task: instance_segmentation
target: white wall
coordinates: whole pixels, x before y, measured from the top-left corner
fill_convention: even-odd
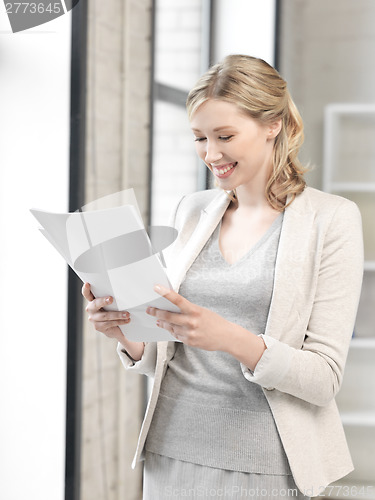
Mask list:
[[[274,61],[275,17],[275,0],[215,0],[215,7],[216,18],[215,22],[213,44],[214,46],[214,60],[218,61],[229,54],[245,54],[261,58],[272,65]]]
[[[6,500],[59,500],[64,499],[66,339],[66,285],[67,271],[65,263],[38,231],[36,222],[28,211],[32,207],[65,212],[68,208],[69,128],[70,112],[70,55],[71,13],[39,27],[16,34],[12,33],[3,7],[0,12],[0,284],[0,498]]]

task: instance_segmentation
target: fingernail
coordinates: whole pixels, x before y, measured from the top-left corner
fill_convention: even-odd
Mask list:
[[[125,318],[128,318],[129,317],[129,313],[127,312],[126,312],[121,315]]]
[[[105,302],[109,304],[111,301],[111,297],[107,297],[105,300]]]
[[[160,327],[160,323],[161,324],[159,319],[158,321],[157,319],[156,324],[159,328]]]
[[[159,293],[168,293],[169,290],[163,286],[161,285],[155,285],[154,288],[155,291]]]

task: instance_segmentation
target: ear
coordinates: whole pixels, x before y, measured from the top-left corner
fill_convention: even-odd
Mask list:
[[[268,131],[268,137],[269,139],[273,139],[276,138],[280,131],[282,126],[282,120],[280,119],[273,122],[271,124],[267,125]]]

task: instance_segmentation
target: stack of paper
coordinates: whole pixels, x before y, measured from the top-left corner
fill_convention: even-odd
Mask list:
[[[90,282],[92,293],[97,297],[113,296],[114,302],[105,309],[112,310],[129,311],[132,319],[128,325],[120,327],[125,336],[130,340],[148,342],[166,340],[176,340],[169,332],[156,326],[156,319],[145,312],[146,308],[150,306],[175,312],[180,312],[176,306],[153,290],[155,283],[171,288],[164,265],[162,250],[172,244],[178,234],[174,228],[166,226],[153,226],[147,234],[143,223],[133,189],[129,189],[100,199],[87,205],[77,212],[58,214],[34,209],[30,210],[42,227],[41,232],[63,257],[83,282]]]

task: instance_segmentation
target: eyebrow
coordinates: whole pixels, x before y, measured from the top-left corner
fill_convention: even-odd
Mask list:
[[[217,131],[232,129],[230,130],[234,130],[236,129],[232,126],[220,126],[222,127],[218,127],[212,130],[215,132],[219,132]],[[197,132],[202,132],[198,129],[192,128],[192,131]]]

